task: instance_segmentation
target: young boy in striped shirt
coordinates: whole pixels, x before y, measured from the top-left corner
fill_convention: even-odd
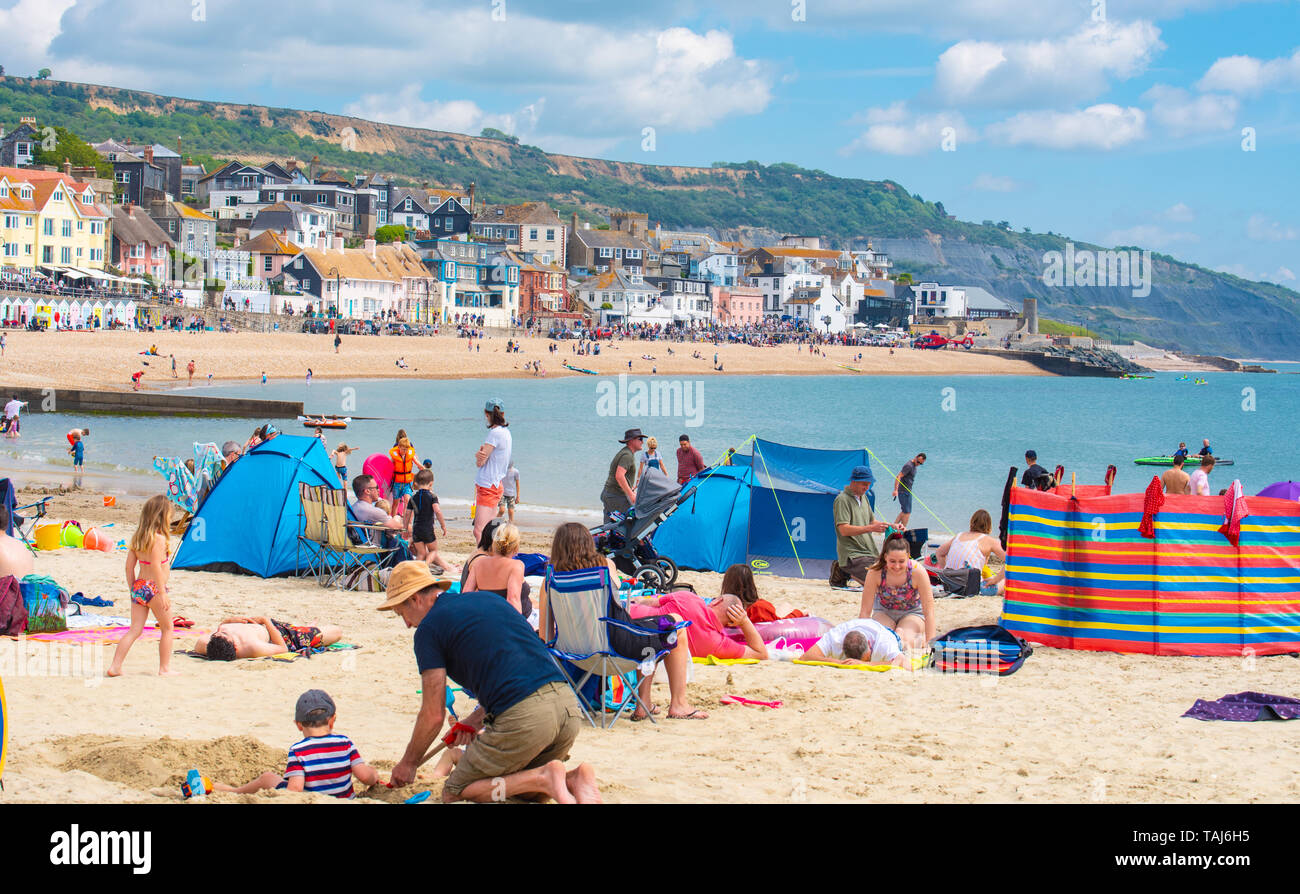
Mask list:
[[[269,771],[239,788],[213,781],[212,790],[244,794],[272,788],[300,792],[304,791],[350,799],[355,796],[352,781],[353,776],[367,786],[378,784],[379,773],[362,760],[355,746],[347,736],[333,732],[336,715],[335,703],[327,693],[316,688],[303,693],[296,702],[295,721],[304,738],[290,746],[284,775]]]

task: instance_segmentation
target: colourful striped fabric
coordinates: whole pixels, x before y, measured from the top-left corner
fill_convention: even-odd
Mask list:
[[[1140,537],[1143,494],[1078,498],[1014,487],[1011,500],[1005,599],[1001,623],[1007,630],[1030,641],[1053,647],[1166,655],[1266,655],[1300,651],[1300,502],[1250,497],[1250,515],[1242,521],[1239,547],[1233,547],[1219,530],[1224,521],[1222,497],[1169,495],[1155,519],[1155,540]]]

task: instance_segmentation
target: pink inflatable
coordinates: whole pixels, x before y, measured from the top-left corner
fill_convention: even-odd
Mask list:
[[[783,637],[789,645],[801,644],[806,650],[816,643],[833,625],[824,619],[816,617],[803,617],[756,623],[755,628],[764,642],[768,643]],[[727,628],[727,635],[734,640],[744,641],[743,633],[737,628]]]

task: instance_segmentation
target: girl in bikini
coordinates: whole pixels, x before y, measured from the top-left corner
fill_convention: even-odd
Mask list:
[[[887,539],[879,557],[866,573],[859,617],[872,619],[897,633],[903,647],[921,649],[937,635],[934,601],[928,575],[920,563],[911,559],[907,543],[899,533]]]
[[[117,645],[107,676],[120,676],[125,657],[142,632],[151,610],[160,633],[159,654],[159,675],[177,675],[170,667],[173,635],[173,624],[168,593],[170,539],[170,503],[164,495],[156,495],[148,500],[142,510],[140,521],[130,543],[126,563],[126,578],[131,596],[131,627]]]

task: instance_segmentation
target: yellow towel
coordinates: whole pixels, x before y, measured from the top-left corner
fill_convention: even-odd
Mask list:
[[[725,659],[710,655],[709,656],[695,657],[692,658],[692,662],[707,665],[732,665],[755,664],[759,663],[759,659],[750,658],[734,659]]]
[[[831,661],[793,660],[793,664],[813,666],[825,666],[851,670],[881,672],[897,669],[901,669],[891,665],[874,665],[842,664]],[[912,659],[912,669],[924,668],[928,659],[924,656],[917,656]]]

